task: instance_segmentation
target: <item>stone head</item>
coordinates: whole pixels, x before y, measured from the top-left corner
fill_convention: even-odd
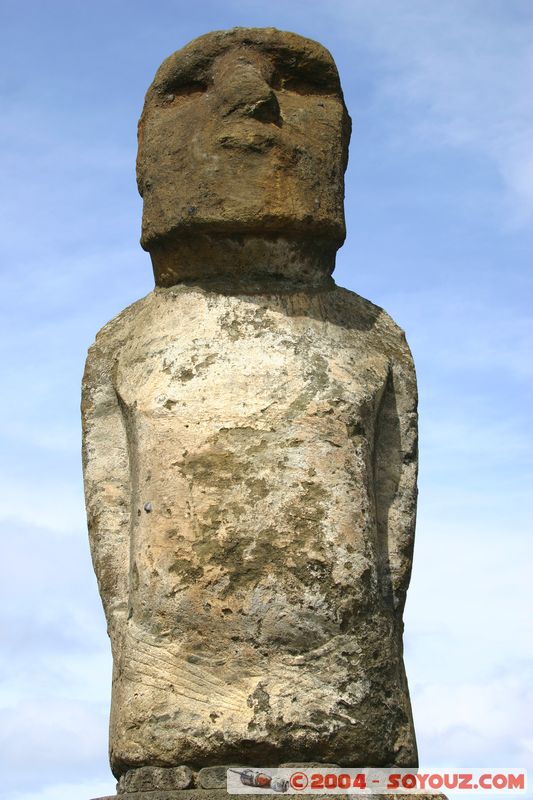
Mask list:
[[[248,250],[243,243],[253,241],[255,264],[281,258],[272,255],[278,244],[265,249],[261,242],[304,242],[322,254],[323,270],[332,272],[335,253],[344,240],[344,177],[351,123],[344,103],[336,66],[329,52],[315,41],[274,29],[237,28],[203,35],[165,59],[147,93],[139,125],[138,186],[144,202],[141,245],[152,255],[157,284],[166,285],[220,268],[221,250],[228,254],[224,268],[242,269],[240,254]],[[279,270],[279,264],[272,264],[269,271]]]

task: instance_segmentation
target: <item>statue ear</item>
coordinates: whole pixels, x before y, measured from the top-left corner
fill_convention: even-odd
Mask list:
[[[137,139],[138,145],[136,163],[136,177],[138,192],[142,198],[144,195],[144,185],[143,162],[144,129],[144,124],[145,112],[143,108],[143,111],[137,125]]]

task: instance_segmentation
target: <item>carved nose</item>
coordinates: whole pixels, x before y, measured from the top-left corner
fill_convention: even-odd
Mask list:
[[[250,64],[233,65],[233,69],[226,71],[219,87],[219,94],[223,116],[235,115],[253,118],[263,122],[280,123],[280,108],[276,95],[262,75],[260,71]]]
[[[259,98],[256,102],[251,104],[243,109],[244,114],[265,122],[277,123],[280,119],[280,107],[275,93],[270,89],[263,97]]]

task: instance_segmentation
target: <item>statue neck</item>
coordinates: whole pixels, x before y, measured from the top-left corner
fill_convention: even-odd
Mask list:
[[[222,291],[243,290],[303,290],[331,286],[337,244],[319,237],[289,238],[278,236],[256,236],[244,234],[218,235],[200,233],[192,236],[167,240],[150,247],[150,252],[156,285],[160,287],[168,287],[178,284],[195,284]]]

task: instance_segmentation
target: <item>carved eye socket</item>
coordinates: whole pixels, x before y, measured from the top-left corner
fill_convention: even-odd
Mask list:
[[[285,74],[279,73],[274,76],[272,83],[274,89],[302,95],[323,95],[332,94],[336,91],[336,87],[332,85],[331,81],[327,80],[322,77],[318,77],[303,75]]]
[[[169,105],[181,100],[198,96],[205,93],[208,87],[206,83],[195,81],[172,86],[162,92],[161,93],[161,100],[164,105]]]

